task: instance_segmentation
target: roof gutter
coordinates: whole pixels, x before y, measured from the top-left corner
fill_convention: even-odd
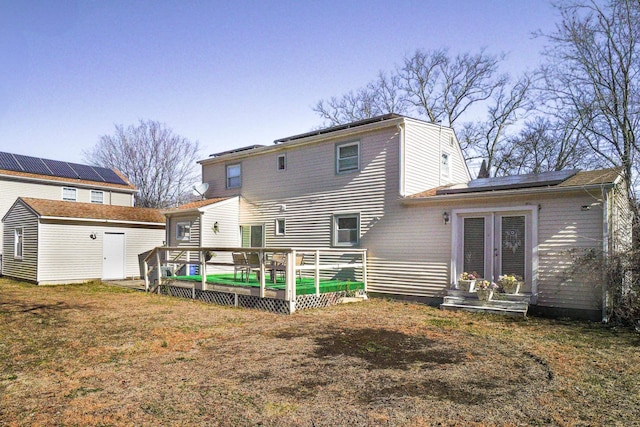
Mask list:
[[[407,205],[429,204],[433,203],[454,201],[472,199],[476,199],[481,196],[483,199],[494,199],[511,196],[534,195],[545,193],[558,193],[582,191],[589,191],[593,190],[598,191],[614,187],[615,183],[603,183],[599,184],[593,184],[580,186],[562,187],[539,187],[527,189],[519,189],[462,193],[454,194],[436,195],[427,197],[415,198],[407,197],[401,199],[401,203]]]

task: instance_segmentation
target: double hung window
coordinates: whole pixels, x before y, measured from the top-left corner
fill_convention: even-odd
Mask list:
[[[340,174],[358,171],[360,168],[360,142],[350,142],[336,145],[336,173]]]

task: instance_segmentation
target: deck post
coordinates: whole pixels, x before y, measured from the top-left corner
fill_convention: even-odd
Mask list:
[[[294,252],[286,252],[286,264],[285,279],[286,283],[285,292],[285,301],[293,301],[294,299],[293,289],[295,288],[295,257]]]
[[[162,280],[161,263],[160,250],[156,251],[156,266],[158,288],[159,290],[162,282]]]
[[[296,262],[296,250],[294,249],[291,253],[290,263],[291,279],[291,293],[292,297],[290,301],[294,304],[293,308],[295,311],[296,291],[297,291],[296,286],[296,280],[297,274],[296,267],[297,269]]]
[[[319,277],[320,271],[320,251],[316,249],[315,254],[315,266],[314,277],[314,281],[316,296],[320,296],[320,275]]]
[[[202,290],[205,291],[206,289],[206,258],[203,251],[201,249],[199,253],[199,254],[201,281]]]
[[[266,285],[265,280],[265,255],[264,250],[260,250],[259,253],[260,267],[259,272],[260,270],[260,298],[265,298],[265,289]]]
[[[363,284],[365,295],[368,291],[367,278],[367,252],[365,249],[362,253],[362,266]]]
[[[145,258],[143,265],[144,271],[145,287],[145,291],[148,292],[150,283],[149,282],[149,277],[148,262]]]

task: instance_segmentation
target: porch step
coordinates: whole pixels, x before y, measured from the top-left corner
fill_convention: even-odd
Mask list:
[[[439,308],[445,310],[460,310],[519,316],[525,317],[528,310],[530,299],[530,295],[526,294],[494,294],[494,298],[488,301],[479,301],[475,292],[468,292],[457,290],[450,290]]]
[[[520,317],[526,317],[528,307],[524,309],[505,308],[501,307],[486,305],[474,305],[458,304],[444,303],[439,306],[443,310],[449,310],[453,311],[460,310],[475,312],[490,313],[495,314],[508,315]]]

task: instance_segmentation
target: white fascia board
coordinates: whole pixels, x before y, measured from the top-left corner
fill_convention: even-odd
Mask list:
[[[399,124],[404,122],[408,119],[404,117],[389,119],[351,128],[343,129],[317,135],[310,136],[269,146],[257,148],[221,156],[204,159],[197,162],[203,166],[218,163],[224,163],[266,153],[279,151],[293,147],[344,138],[379,129],[390,127],[395,127]]]
[[[65,179],[55,180],[43,178],[30,177],[0,173],[0,178],[15,181],[32,182],[50,185],[63,186],[107,190],[114,192],[117,191],[134,194],[138,192],[138,189],[115,187],[110,186],[96,182],[95,183],[78,182],[71,180],[63,180]]]
[[[134,221],[120,220],[102,219],[88,218],[63,217],[49,216],[40,216],[39,218],[42,220],[69,221],[98,223],[119,224],[140,225],[157,226],[161,226],[163,227],[167,224],[164,222],[159,223],[153,222]]]

